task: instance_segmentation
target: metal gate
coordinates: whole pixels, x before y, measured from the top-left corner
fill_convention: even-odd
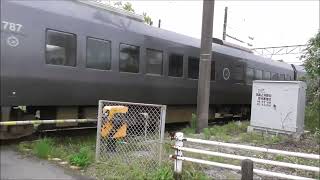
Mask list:
[[[166,105],[161,105],[147,104],[101,100],[99,101],[97,131],[96,154],[96,161],[103,162],[107,162],[113,164],[125,164],[137,166],[146,170],[156,169],[161,161],[162,151],[162,144],[164,135],[164,131],[166,111]],[[112,108],[115,109],[112,113]]]

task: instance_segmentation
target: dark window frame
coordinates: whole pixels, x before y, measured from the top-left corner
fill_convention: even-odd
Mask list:
[[[85,56],[86,58],[85,63],[86,61],[85,66],[86,68],[94,70],[109,71],[113,70],[112,69],[112,42],[111,40],[107,40],[100,38],[93,37],[91,36],[87,36],[86,41],[86,56]],[[88,52],[87,54],[88,50],[88,39],[91,39],[101,41],[109,42],[110,44],[110,68],[108,69],[100,69],[89,67],[88,66]]]
[[[271,80],[271,72],[269,71],[264,71],[263,74],[263,80],[267,80]],[[269,78],[267,79],[266,78],[266,74],[269,74]]]
[[[211,64],[210,62],[211,66],[210,79],[211,82],[215,82],[216,80],[216,73],[215,68],[216,70],[216,61],[215,60],[211,60]],[[212,66],[214,69],[214,74],[212,74]],[[214,77],[212,80],[212,75],[214,75]],[[199,61],[199,67],[200,65],[200,59]]]
[[[271,78],[271,80],[279,81],[279,73],[272,73]],[[276,79],[272,77],[278,77]]]
[[[247,66],[245,70],[246,70],[245,73],[245,80],[247,84],[252,84],[255,77],[255,68],[249,67]],[[251,69],[252,71],[252,76],[250,80],[248,77],[248,69]]]
[[[145,51],[146,56],[145,57],[145,71],[147,75],[162,76],[164,75],[164,51],[151,48],[146,48]],[[162,54],[161,65],[161,72],[160,74],[156,73],[152,73],[148,72],[148,63],[149,65],[148,60],[149,60],[147,54],[148,54],[148,50],[151,51],[160,52]]]
[[[173,78],[184,78],[184,71],[185,73],[184,66],[184,56],[183,54],[175,53],[168,53],[168,61],[167,65],[168,64],[167,66],[168,70],[167,75],[168,73],[168,77]],[[171,55],[176,56],[182,57],[181,58],[182,62],[181,67],[182,72],[181,70],[181,76],[174,76],[170,75],[170,57]]]
[[[50,28],[46,28],[45,31],[45,37],[44,52],[45,58],[44,56],[45,61],[45,65],[56,66],[68,68],[76,68],[78,64],[77,60],[78,54],[78,39],[77,34],[65,31],[58,30]],[[47,54],[48,56],[47,48],[48,40],[47,36],[48,31],[54,32],[62,34],[71,35],[74,37],[74,45],[75,43],[74,52],[74,65],[69,65],[57,64],[47,63]]]
[[[140,68],[141,64],[141,46],[129,44],[128,43],[124,43],[120,42],[119,45],[119,50],[118,48],[119,53],[118,64],[118,69],[120,73],[124,73],[137,74],[141,74],[141,66]],[[137,72],[123,71],[120,69],[120,65],[121,59],[120,60],[121,49],[121,45],[123,45],[137,47],[138,49],[139,56],[138,57],[138,70]]]
[[[263,80],[263,77],[264,71],[260,69],[255,69],[254,72],[255,70],[254,75],[254,80]],[[257,76],[258,73],[256,72],[261,72],[261,76],[259,79]]]
[[[187,58],[187,70],[188,68],[187,78],[190,80],[198,80],[199,78],[199,74],[200,74],[199,70],[200,62],[200,58],[199,57],[189,56]],[[198,60],[198,71],[197,78],[190,77],[189,64],[190,59],[192,59],[194,62],[194,60]]]

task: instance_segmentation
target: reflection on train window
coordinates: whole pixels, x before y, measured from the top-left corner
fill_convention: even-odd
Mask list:
[[[155,50],[151,49],[146,49],[147,68],[147,73],[153,74],[157,74],[161,75],[162,74],[163,64],[163,55],[162,51]]]
[[[272,73],[272,80],[279,80],[279,76],[278,73]]]
[[[286,74],[285,80],[288,81],[292,80],[291,79],[290,75]]]
[[[92,38],[88,38],[87,41],[87,49],[86,58],[87,64],[85,65],[89,68],[99,69],[104,70],[109,70],[111,67],[111,42],[109,41]]]
[[[52,30],[47,30],[46,33],[46,63],[49,64],[59,65],[70,66],[76,66],[76,35],[70,33],[60,32]]]
[[[255,71],[255,79],[258,80],[262,80],[262,71],[257,69]]]
[[[266,80],[270,80],[271,78],[271,72],[265,71],[264,74],[264,78],[262,79]]]
[[[234,72],[232,74],[234,75],[232,76],[234,80],[238,80],[239,81],[243,80],[243,69],[242,65],[235,65],[234,68]]]
[[[285,79],[285,74],[280,74],[280,80],[284,81]]]
[[[177,77],[182,77],[183,75],[183,56],[181,55],[174,54],[170,54],[169,57],[169,67],[168,76]]]
[[[119,62],[119,69],[121,72],[125,72],[138,73],[139,71],[139,54],[140,48],[137,46],[130,45],[121,43],[119,49],[120,49]]]
[[[211,81],[214,81],[215,79],[215,61],[211,61]]]
[[[251,84],[254,77],[254,69],[248,67],[246,70],[246,82],[250,84]]]
[[[199,58],[193,57],[188,57],[188,78],[194,79],[198,79],[199,73]]]

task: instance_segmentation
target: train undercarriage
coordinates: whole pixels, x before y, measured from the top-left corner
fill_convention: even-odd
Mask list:
[[[97,119],[97,106],[23,106],[1,106],[1,122],[10,121],[43,120],[53,120],[57,119],[61,120],[66,119]],[[74,122],[67,122],[65,123],[39,124],[16,125],[4,126],[0,126],[0,140],[15,139],[30,135],[37,131],[57,129],[65,129],[78,127],[87,128],[97,127],[95,122],[80,123]],[[223,121],[226,119],[233,119],[246,120],[250,118],[250,105],[210,105],[209,112],[209,118],[210,122]],[[166,120],[166,124],[186,124],[192,121],[192,113],[196,114],[196,106],[192,105],[167,105]]]

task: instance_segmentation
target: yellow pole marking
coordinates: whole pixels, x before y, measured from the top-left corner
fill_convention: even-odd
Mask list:
[[[76,122],[94,122],[97,120],[95,119],[67,119],[61,120],[62,119],[58,120],[33,120],[17,121],[6,121],[0,122],[0,126],[9,126],[18,125],[22,125],[35,124],[33,125],[42,124],[50,124],[59,123]]]
[[[16,125],[17,123],[14,121],[5,121],[7,122],[2,122],[1,121],[2,125],[8,126],[12,125]]]

